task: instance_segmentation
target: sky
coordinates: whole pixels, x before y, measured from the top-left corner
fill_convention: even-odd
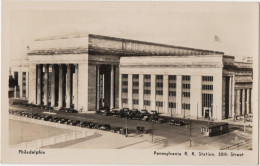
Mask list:
[[[188,2],[104,2],[31,2],[17,2],[3,5],[8,13],[6,15],[6,30],[8,30],[8,45],[10,60],[18,60],[26,57],[26,46],[36,39],[46,39],[50,37],[55,37],[73,35],[81,35],[94,34],[145,41],[172,45],[204,49],[214,50],[214,34],[220,38],[221,42],[215,42],[215,50],[225,52],[225,54],[234,56],[238,59],[245,56],[256,56],[258,51],[258,13],[257,3],[247,3],[243,2],[237,3],[222,3],[206,2],[202,3]]]

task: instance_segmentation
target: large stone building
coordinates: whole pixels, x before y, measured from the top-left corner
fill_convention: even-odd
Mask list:
[[[29,103],[49,105],[57,107],[73,107],[84,112],[93,111],[103,106],[136,109],[156,110],[162,113],[176,115],[206,117],[210,117],[214,119],[219,119],[232,118],[237,115],[244,115],[252,112],[251,108],[252,76],[252,64],[246,63],[238,63],[234,62],[234,57],[226,55],[222,52],[215,52],[208,50],[196,49],[124,39],[88,34],[90,35],[83,37],[75,37],[35,41],[30,45],[29,58],[29,80],[30,84],[29,93]]]

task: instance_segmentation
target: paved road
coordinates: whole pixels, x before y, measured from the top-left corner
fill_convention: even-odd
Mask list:
[[[207,148],[210,148],[211,145],[213,149],[221,149],[226,147],[238,143],[234,140],[244,141],[242,140],[248,140],[252,139],[252,133],[251,135],[252,128],[247,128],[248,134],[243,134],[243,126],[229,125],[230,132],[226,134],[212,137],[206,137],[201,135],[200,131],[201,127],[208,123],[204,121],[200,121],[192,120],[192,146],[199,146],[203,145]],[[65,117],[69,117],[72,119],[77,119],[89,121],[106,124],[107,123],[114,127],[125,127],[127,122],[127,127],[131,130],[135,130],[137,126],[144,126],[149,134],[152,140],[152,122],[147,122],[136,120],[128,120],[111,116],[105,116],[93,114],[75,114],[71,113],[57,112],[57,116]],[[172,126],[166,123],[158,124],[154,123],[153,128],[153,136],[158,140],[154,140],[165,144],[170,147],[182,144],[189,144],[189,136],[190,134],[189,127],[183,126]],[[11,106],[10,109],[26,110],[31,111],[30,108],[19,106]],[[33,112],[43,112],[43,110],[33,108]]]

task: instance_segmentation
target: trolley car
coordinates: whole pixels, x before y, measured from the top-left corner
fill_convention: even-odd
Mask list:
[[[201,133],[206,136],[213,136],[223,134],[228,132],[228,123],[212,123],[206,126],[203,126],[201,129]]]

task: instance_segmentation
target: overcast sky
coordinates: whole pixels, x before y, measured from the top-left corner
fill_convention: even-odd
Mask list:
[[[257,19],[257,3],[212,3],[207,2],[203,3],[147,2],[122,3],[118,2],[109,3],[91,2],[68,3],[62,2],[25,2],[13,4],[10,6],[15,9],[7,15],[9,19],[9,48],[10,60],[19,59],[25,56],[26,47],[32,40],[57,36],[65,36],[75,34],[85,35],[89,33],[108,36],[154,42],[179,46],[183,46],[204,49],[214,50],[214,35],[216,35],[221,39],[221,43],[216,43],[216,51],[223,51],[228,55],[232,55],[237,57],[250,56],[255,56],[258,48],[257,41],[258,34],[257,33],[258,24]]]

